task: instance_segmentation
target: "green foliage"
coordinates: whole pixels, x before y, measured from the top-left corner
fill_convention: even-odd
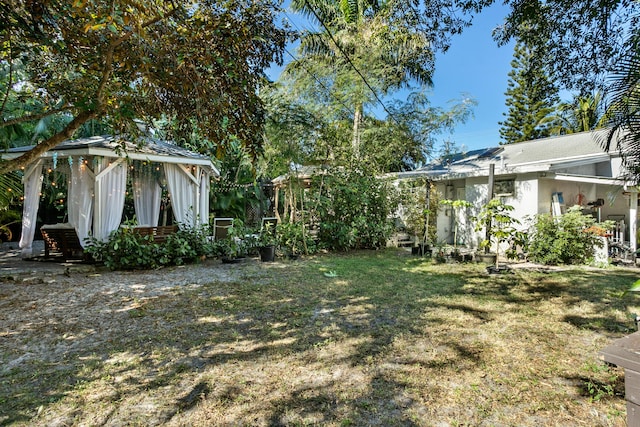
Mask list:
[[[225,217],[236,218],[246,222],[246,209],[251,206],[259,208],[264,197],[260,188],[255,179],[255,174],[250,153],[234,135],[230,136],[218,165],[221,175],[219,179],[212,183],[211,190],[211,208],[217,217]]]
[[[501,243],[511,243],[518,230],[514,226],[521,223],[510,215],[514,208],[513,206],[505,204],[500,198],[494,198],[484,205],[476,219],[476,231],[480,231],[484,230],[487,234],[488,239],[484,239],[479,246],[486,249],[490,248],[493,242],[496,255],[496,267],[498,267]]]
[[[616,62],[613,77],[610,82],[607,92],[610,98],[610,105],[604,117],[607,126],[611,129],[603,139],[602,144],[608,150],[620,149],[624,163],[628,172],[628,179],[640,184],[640,113],[640,93],[638,89],[640,82],[640,28],[635,28],[627,42],[625,56],[620,61]]]
[[[110,234],[108,241],[103,242],[93,237],[89,238],[85,251],[92,257],[94,261],[103,263],[108,268],[114,270],[123,270],[146,269],[158,268],[163,265],[164,255],[160,250],[160,245],[153,243],[153,236],[142,236],[130,229],[126,228],[119,228]]]
[[[500,134],[505,144],[520,142],[546,137],[551,134],[552,114],[555,110],[555,106],[559,100],[558,89],[550,78],[549,74],[530,47],[521,43],[515,45],[514,58],[511,63],[512,69],[509,73],[508,89],[505,93],[508,112],[504,113],[506,120],[500,123]]]
[[[204,257],[214,255],[214,249],[207,239],[206,228],[190,228],[180,229],[175,233],[167,237],[166,241],[162,243],[155,243],[152,236],[143,236],[136,232],[134,228],[123,227],[111,232],[108,241],[103,242],[91,237],[87,240],[89,244],[84,249],[96,262],[100,262],[110,269],[115,270],[126,270],[153,269],[165,266],[178,265],[194,262]]]
[[[286,256],[295,256],[301,254],[314,254],[317,250],[317,245],[314,239],[310,234],[309,231],[302,222],[289,222],[291,221],[279,223],[276,227],[276,233],[279,247]]]
[[[572,102],[564,102],[559,105],[552,131],[553,134],[568,134],[580,132],[584,132],[603,127],[602,111],[604,106],[601,94],[597,92],[592,95],[574,96]]]
[[[402,181],[400,183],[400,190],[398,195],[398,199],[403,209],[403,220],[406,226],[406,231],[418,237],[421,242],[430,242],[432,243],[437,241],[437,213],[440,206],[439,199],[439,195],[436,191],[436,187],[427,180],[420,178],[419,179]],[[426,199],[427,185],[430,185],[429,192],[429,207],[426,206]],[[424,232],[428,222],[428,233]]]
[[[597,221],[591,216],[582,214],[579,207],[570,207],[566,213],[559,217],[553,217],[547,214],[538,215],[534,218],[529,237],[528,255],[531,260],[538,263],[550,265],[565,264],[588,264],[594,257],[594,248],[603,245],[597,233],[590,229]]]
[[[600,86],[611,69],[611,65],[617,63],[621,56],[632,50],[623,45],[625,37],[637,30],[637,19],[640,13],[640,3],[634,1],[612,0],[593,1],[589,0],[555,0],[528,2],[508,0],[511,10],[504,23],[494,31],[494,36],[501,45],[511,40],[521,41],[533,48],[536,53],[536,60],[549,70],[554,79],[565,88],[582,94],[591,93]]]
[[[0,129],[9,128],[4,137],[28,139],[39,144],[30,156],[40,153],[70,137],[86,123],[94,119],[105,119],[113,133],[135,135],[139,133],[135,118],[150,124],[163,118],[172,124],[166,130],[174,141],[188,141],[195,132],[208,141],[224,141],[227,134],[232,133],[254,154],[260,150],[264,110],[257,93],[264,80],[264,70],[274,62],[281,63],[288,31],[277,23],[279,7],[276,1],[247,2],[243,1],[209,2],[138,0],[93,0],[69,2],[39,2],[32,8],[30,2],[1,2],[0,11],[5,25],[0,26],[0,55],[3,59],[3,68],[0,72],[1,114]],[[32,160],[28,157],[0,164],[0,172],[17,169]],[[44,123],[46,119],[61,119],[61,126]],[[200,151],[209,152],[209,145]]]
[[[314,213],[319,220],[319,229],[318,236],[321,246],[334,250],[342,250],[384,247],[392,231],[392,225],[389,219],[397,204],[393,205],[389,184],[363,169],[335,169],[317,179],[312,188],[312,196]]]

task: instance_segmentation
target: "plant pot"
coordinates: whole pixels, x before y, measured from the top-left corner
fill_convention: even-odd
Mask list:
[[[275,258],[276,249],[274,245],[270,245],[272,246],[268,246],[260,247],[259,250],[260,258],[262,262],[272,262],[276,259]]]
[[[496,262],[497,255],[494,253],[477,253],[476,256],[480,263],[481,262],[487,264],[495,264]]]
[[[424,256],[428,253],[430,257],[431,253],[430,245],[422,243],[421,243],[416,246],[412,248],[412,254],[420,256]]]

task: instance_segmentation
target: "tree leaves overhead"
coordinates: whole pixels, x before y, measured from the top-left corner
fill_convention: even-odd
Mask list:
[[[585,0],[548,0],[513,0],[508,2],[512,9],[504,24],[495,31],[494,37],[502,45],[513,39],[521,41],[529,46],[543,48],[540,58],[563,87],[581,93],[591,93],[602,87],[606,73],[614,65],[624,52],[623,45],[628,36],[629,29],[636,27],[640,3],[633,0],[603,0],[596,2]]]
[[[602,143],[607,150],[621,150],[624,162],[628,170],[628,178],[640,185],[640,30],[636,30],[636,34],[627,41],[627,55],[619,62],[612,76],[608,90],[610,97],[610,104],[603,119],[607,125],[611,127]]]
[[[169,136],[179,140],[188,138],[194,131],[213,141],[223,141],[230,132],[254,152],[259,150],[264,113],[256,92],[264,77],[263,72],[273,61],[281,63],[286,31],[276,25],[277,1],[228,0],[224,1],[154,0],[47,0],[38,2],[27,0],[1,0],[0,13],[7,18],[0,24],[1,58],[3,65],[24,64],[26,76],[22,82],[8,81],[1,96],[16,104],[21,96],[20,90],[30,84],[42,104],[41,113],[61,109],[70,119],[62,132],[41,142],[40,152],[71,136],[86,120],[104,116],[115,131],[133,135],[138,131],[132,119],[138,118],[148,122],[164,117],[174,120]],[[18,119],[7,103],[3,104],[2,116],[5,122]],[[21,162],[1,167],[1,171],[19,167]]]

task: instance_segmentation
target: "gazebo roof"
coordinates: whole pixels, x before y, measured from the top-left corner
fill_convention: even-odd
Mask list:
[[[97,136],[64,141],[54,148],[46,152],[42,157],[47,158],[53,157],[55,152],[59,155],[78,156],[88,156],[121,157],[136,160],[165,163],[172,163],[197,165],[209,170],[214,176],[219,176],[219,172],[208,157],[178,146],[167,141],[149,138],[143,138],[140,145],[127,140],[121,140],[116,137],[108,136]],[[13,148],[1,153],[1,157],[7,160],[17,158],[23,153],[30,150],[34,146],[27,146]]]

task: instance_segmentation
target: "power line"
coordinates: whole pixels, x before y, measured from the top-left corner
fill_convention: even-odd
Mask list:
[[[355,111],[351,107],[346,104],[333,93],[314,73],[306,67],[306,66],[303,62],[298,60],[293,54],[289,52],[289,50],[285,48],[285,52],[295,61],[301,64],[303,69],[325,90],[334,97],[334,99],[345,107],[350,113],[355,115]]]
[[[335,45],[353,69],[359,76],[372,93],[378,102],[384,110],[395,122],[399,124],[399,123],[387,108],[378,95],[355,65],[337,42],[332,33],[324,22],[319,16],[314,9],[307,0],[305,0],[305,5],[309,8],[316,19],[320,22]]]

